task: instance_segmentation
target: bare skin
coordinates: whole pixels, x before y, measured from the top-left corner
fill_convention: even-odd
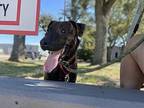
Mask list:
[[[144,80],[144,43],[143,43],[137,48],[133,51],[133,52],[122,59],[120,71],[120,84],[121,88],[138,89],[139,89],[143,86]],[[142,35],[138,35],[134,36],[132,39],[131,38],[128,42],[126,46],[125,51],[134,46],[142,37]]]

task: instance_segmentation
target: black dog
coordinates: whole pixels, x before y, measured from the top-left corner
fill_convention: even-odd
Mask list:
[[[45,80],[64,81],[67,76],[69,76],[69,82],[75,82],[76,80],[77,74],[72,72],[77,69],[77,56],[76,52],[79,45],[80,41],[78,38],[80,35],[81,37],[83,33],[85,28],[85,25],[80,23],[76,23],[73,21],[67,21],[63,22],[51,21],[51,22],[48,26],[48,28],[44,38],[41,40],[40,44],[42,49],[51,51],[44,66],[44,73],[45,71],[44,78]]]

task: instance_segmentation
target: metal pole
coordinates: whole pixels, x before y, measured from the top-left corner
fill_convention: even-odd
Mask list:
[[[144,0],[138,0],[137,3],[138,1],[137,6],[137,8],[135,16],[130,27],[128,31],[127,40],[134,36],[134,35],[138,29],[139,25],[139,24],[141,21],[144,11]]]
[[[64,21],[67,19],[65,18],[66,16],[66,0],[64,0]]]

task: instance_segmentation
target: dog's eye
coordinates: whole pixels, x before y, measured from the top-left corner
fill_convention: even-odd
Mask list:
[[[65,30],[63,29],[60,31],[63,33],[65,33]]]
[[[72,30],[70,30],[69,33],[72,34],[75,32]]]

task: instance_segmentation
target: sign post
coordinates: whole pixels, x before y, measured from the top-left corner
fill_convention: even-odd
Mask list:
[[[1,0],[0,3],[0,34],[9,34],[26,35],[37,35],[38,33],[38,23],[40,7],[40,0]]]

